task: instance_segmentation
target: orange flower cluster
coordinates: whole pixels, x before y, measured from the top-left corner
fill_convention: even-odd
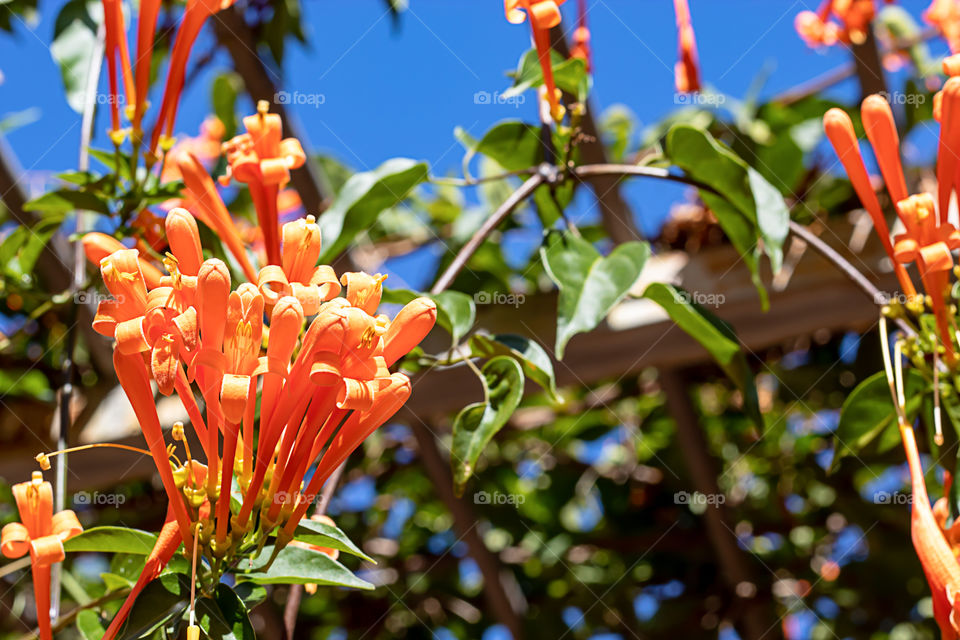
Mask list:
[[[69,509],[53,514],[53,494],[51,484],[42,480],[42,472],[36,471],[31,481],[16,484],[12,487],[13,493],[22,522],[6,524],[0,534],[0,550],[6,558],[19,558],[29,553],[30,557],[39,630],[41,640],[50,640],[52,636],[50,614],[51,593],[50,588],[51,565],[62,561],[65,555],[63,542],[83,531],[74,512]]]
[[[860,44],[866,40],[870,26],[876,15],[877,9],[875,0],[824,0],[817,12],[806,10],[799,13],[795,19],[795,29],[809,47],[831,46],[841,42],[847,44]],[[894,0],[884,0],[888,4]]]
[[[952,54],[960,53],[960,5],[954,0],[933,0],[924,13],[924,19],[939,30],[941,34],[946,40]]]
[[[911,298],[916,292],[905,265],[915,264],[936,319],[939,337],[944,347],[946,360],[953,365],[957,359],[954,336],[946,298],[950,274],[954,265],[952,251],[960,248],[960,231],[947,219],[952,195],[960,188],[957,154],[960,150],[960,122],[955,122],[960,114],[960,78],[950,78],[942,91],[941,110],[944,117],[941,129],[937,171],[938,191],[936,200],[931,194],[908,195],[900,157],[899,140],[890,106],[882,96],[874,95],[865,99],[861,108],[863,125],[876,157],[890,198],[905,229],[891,241],[885,218],[864,166],[850,117],[840,109],[831,109],[824,116],[825,130],[862,203],[870,215],[888,255],[893,262],[903,292]]]
[[[255,280],[233,288],[226,264],[214,258],[204,260],[195,219],[183,208],[170,211],[165,224],[171,251],[164,263],[167,271],[157,286],[148,287],[137,250],[121,249],[100,260],[100,272],[113,299],[101,302],[94,324],[95,331],[115,339],[114,364],[120,382],[135,411],[169,499],[171,529],[166,544],[192,546],[191,533],[197,525],[203,552],[217,559],[230,555],[241,542],[281,527],[280,544],[287,544],[328,476],[372,432],[395,414],[410,395],[410,379],[388,369],[420,342],[435,324],[436,306],[424,297],[407,304],[393,320],[377,313],[384,277],[350,272],[337,279],[331,267],[317,264],[321,241],[319,228],[311,216],[284,225],[280,265],[266,265]],[[177,393],[203,447],[206,464],[191,460],[173,469],[150,387],[153,381],[163,395]],[[240,506],[231,511],[230,491],[235,479],[244,494]],[[168,561],[169,549],[159,550],[151,574]],[[307,487],[301,486],[308,468],[318,464]],[[206,417],[200,412],[195,390],[206,406]],[[258,380],[260,385],[260,413],[257,421]]]
[[[142,136],[142,121],[146,108],[158,16],[162,4],[160,0],[144,0],[139,5],[136,57],[132,65],[127,44],[122,4],[121,0],[102,0],[105,20],[105,55],[107,62],[111,112],[111,135],[118,145],[124,136],[120,121],[120,104],[127,105],[125,113],[132,125],[133,139],[138,143]],[[203,25],[210,16],[233,4],[233,0],[188,0],[174,42],[162,100],[150,141],[149,151],[156,151],[162,135],[171,140],[180,96],[184,85],[189,55]],[[123,82],[122,94],[117,79],[119,67]]]

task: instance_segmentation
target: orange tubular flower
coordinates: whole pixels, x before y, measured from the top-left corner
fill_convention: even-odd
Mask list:
[[[53,514],[53,494],[51,484],[43,481],[42,472],[34,471],[31,481],[15,484],[12,489],[22,523],[7,523],[0,534],[0,549],[5,557],[13,559],[30,554],[40,640],[50,640],[52,636],[50,613],[51,594],[50,589],[51,564],[63,561],[65,555],[63,542],[83,531],[75,513],[69,509]]]
[[[157,20],[161,5],[161,0],[141,0],[139,7],[137,46],[135,65],[135,102],[134,111],[131,119],[134,132],[138,139],[142,132],[141,125],[143,116],[146,109],[150,75]]]
[[[178,524],[172,509],[168,507],[166,521],[162,528],[155,544],[147,558],[145,565],[137,581],[109,626],[101,640],[113,640],[121,629],[135,601],[146,585],[157,577],[170,561],[181,542],[181,536]]]
[[[876,15],[875,0],[825,0],[817,12],[803,11],[796,16],[795,27],[800,36],[809,47],[831,46],[839,42],[850,44],[859,44],[865,41],[871,23]],[[831,16],[836,17],[839,23],[832,21]],[[885,0],[889,4],[893,0]]]
[[[176,36],[172,51],[169,69],[158,118],[151,138],[150,151],[156,150],[161,134],[165,134],[168,139],[172,137],[180,96],[185,80],[186,66],[191,49],[203,25],[210,16],[231,6],[234,0],[189,0]]]
[[[99,232],[91,232],[84,235],[82,241],[86,257],[93,264],[99,266],[104,258],[118,251],[126,249],[116,238]],[[163,276],[160,270],[142,258],[138,258],[140,269],[147,287],[151,288],[158,287]]]
[[[257,114],[243,118],[246,133],[234,137],[223,145],[229,167],[223,182],[228,185],[231,176],[248,186],[257,213],[258,221],[263,232],[268,264],[280,265],[280,253],[278,207],[278,192],[290,179],[290,170],[302,167],[306,158],[300,142],[294,138],[282,139],[282,123],[279,115],[269,113],[269,103],[261,99],[257,105]]]
[[[873,149],[888,191],[893,203],[899,202],[909,196],[901,163],[899,138],[890,105],[882,96],[876,94],[866,97],[861,106],[861,114],[865,131]]]
[[[908,296],[916,295],[916,291],[904,266],[895,260],[888,227],[875,192],[874,192],[861,155],[851,119],[842,109],[832,108],[824,116],[824,129],[861,202],[871,217],[875,228],[888,255],[894,262],[894,268],[903,291]]]
[[[924,480],[924,473],[918,452],[913,428],[900,422],[900,430],[910,470],[912,490],[911,535],[914,547],[922,566],[931,591],[934,616],[940,628],[943,640],[956,640],[960,635],[960,625],[956,621],[960,615],[960,599],[956,598],[960,590],[960,565],[945,537],[931,507]]]
[[[696,42],[687,0],[674,0],[678,38],[678,61],[675,66],[675,84],[677,93],[693,93],[701,90]]]
[[[960,53],[960,5],[954,0],[933,0],[923,14],[924,19],[930,24],[938,29],[946,40],[952,54]]]
[[[185,190],[194,208],[193,213],[208,226],[216,232],[236,259],[248,280],[252,282],[256,282],[256,273],[248,257],[236,226],[216,188],[215,183],[198,159],[190,152],[182,154],[175,159],[181,171],[185,184]]]
[[[125,95],[128,105],[133,101],[135,94],[125,32],[124,20],[121,0],[102,0],[104,14],[105,36],[105,54],[108,66],[108,77],[110,93],[111,125],[112,132],[116,133],[120,132],[120,112],[119,107],[123,100],[119,91],[117,79],[117,65],[119,60],[125,91]]]
[[[960,193],[960,176],[958,172],[960,165],[957,154],[960,154],[960,77],[950,77],[941,92],[941,126],[938,151],[937,168],[939,219],[942,223],[948,219],[951,197],[954,192]]]
[[[953,267],[952,250],[960,249],[960,232],[950,223],[942,222],[938,225],[934,210],[934,201],[932,195],[924,193],[912,196],[898,203],[899,213],[908,223],[906,232],[895,237],[894,258],[903,265],[916,262],[927,293],[930,297],[947,361],[953,363],[957,360],[949,327],[948,312],[944,298],[948,283],[948,276]]]
[[[283,225],[283,241],[281,253],[281,266],[273,264],[263,267],[258,276],[257,285],[266,302],[268,307],[273,306],[280,296],[288,295],[294,297],[301,303],[304,316],[314,316],[318,311],[321,304],[337,296],[340,291],[340,284],[333,269],[327,265],[316,265],[321,249],[321,238],[320,229],[312,215]]]
[[[570,57],[582,59],[586,64],[586,71],[591,72],[593,67],[592,54],[590,46],[590,33],[587,23],[587,5],[586,0],[578,0],[578,25],[573,35],[573,45],[570,52]]]
[[[529,18],[532,34],[543,76],[544,84],[541,91],[543,98],[549,106],[550,117],[556,122],[561,121],[564,115],[564,109],[559,100],[561,95],[555,84],[551,60],[550,29],[560,24],[562,17],[558,6],[566,0],[504,0],[506,19],[513,24],[520,24]]]

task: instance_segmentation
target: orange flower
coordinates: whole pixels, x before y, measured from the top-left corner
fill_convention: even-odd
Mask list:
[[[839,42],[850,44],[859,44],[865,41],[871,24],[876,15],[875,0],[825,0],[817,12],[803,11],[796,16],[795,27],[798,33],[809,47],[831,46]],[[838,22],[831,21],[831,15],[836,18]],[[889,4],[893,0],[885,0]]]
[[[938,150],[937,167],[939,218],[942,222],[948,219],[951,196],[955,191],[960,198],[960,160],[956,154],[960,154],[960,77],[950,77],[941,92],[941,125]]]
[[[908,194],[900,157],[900,145],[895,123],[889,103],[881,96],[876,94],[866,97],[861,106],[861,114],[865,131],[873,149],[891,200],[896,203],[906,198]]]
[[[186,67],[191,49],[203,25],[210,16],[232,5],[234,0],[188,0],[175,40],[171,55],[170,65],[158,117],[151,139],[150,150],[155,151],[162,133],[168,138],[172,137],[181,92],[184,86]]]
[[[287,295],[295,297],[302,306],[304,315],[313,316],[318,312],[321,303],[329,300],[338,295],[340,291],[340,285],[332,268],[327,265],[316,265],[321,249],[321,238],[320,229],[312,215],[283,225],[283,241],[281,253],[281,266],[273,264],[263,267],[258,276],[257,285],[268,306],[272,306],[280,296]]]
[[[91,232],[84,235],[82,241],[87,259],[93,264],[99,266],[104,258],[118,251],[126,249],[116,238],[99,232]],[[162,273],[150,263],[138,257],[139,265],[147,286],[151,288],[158,286],[162,277]]]
[[[686,93],[697,92],[701,90],[696,42],[687,0],[674,0],[678,38],[678,61],[675,66],[675,84],[677,93]]]
[[[31,481],[16,484],[12,488],[22,523],[7,523],[0,534],[0,549],[6,558],[18,558],[30,554],[40,640],[50,640],[52,636],[50,616],[50,565],[63,561],[65,555],[63,542],[83,531],[75,513],[69,509],[53,514],[53,496],[51,484],[43,481],[42,472],[34,471]]]
[[[960,53],[960,5],[954,0],[933,0],[928,8],[924,11],[923,16],[927,22],[937,28],[946,40],[952,54]]]
[[[907,226],[907,232],[895,237],[894,258],[903,265],[916,262],[926,291],[930,297],[947,361],[953,363],[956,357],[949,325],[948,312],[944,298],[953,264],[952,250],[960,249],[960,232],[950,223],[942,222],[938,225],[934,210],[934,200],[930,194],[925,193],[912,196],[899,202],[898,209]]]
[[[279,115],[269,113],[269,103],[262,100],[257,103],[257,114],[243,118],[246,133],[234,137],[222,146],[229,164],[228,174],[221,179],[221,184],[229,184],[231,176],[240,182],[247,184],[256,210],[259,224],[262,230],[269,264],[275,265],[280,264],[280,252],[278,212],[278,192],[290,179],[290,170],[298,168],[305,163],[305,155],[299,141],[294,138],[282,139],[282,123]]]
[[[136,137],[139,139],[142,133],[141,124],[144,113],[146,109],[157,20],[161,5],[161,0],[140,0],[137,34],[137,48],[135,64],[135,102],[134,111],[131,119]]]
[[[944,640],[956,640],[960,635],[960,625],[955,621],[960,613],[960,599],[956,598],[960,590],[960,565],[953,551],[948,543],[931,507],[924,480],[924,474],[912,427],[900,422],[900,430],[910,470],[912,490],[911,531],[912,541],[930,588],[933,601],[933,612]]]
[[[118,612],[114,617],[101,640],[113,640],[121,629],[135,601],[147,584],[156,578],[170,561],[181,542],[182,537],[173,510],[168,506],[166,520],[158,536],[156,543],[148,556],[143,570]]]
[[[904,293],[909,296],[915,295],[916,291],[905,268],[895,260],[888,227],[875,192],[874,192],[861,155],[851,119],[847,113],[837,108],[831,108],[824,116],[824,129],[860,200],[872,219],[875,228],[888,255],[894,262],[894,268]]]
[[[561,23],[562,18],[558,7],[566,0],[504,0],[506,19],[513,24],[522,24],[528,17],[543,76],[544,84],[541,90],[541,96],[548,103],[550,116],[556,123],[563,119],[564,109],[559,100],[561,93],[556,87],[553,74],[549,30]]]
[[[256,273],[250,261],[236,226],[216,188],[215,183],[197,158],[191,152],[185,152],[175,158],[184,179],[186,193],[195,215],[208,226],[215,231],[236,259],[250,283],[256,281]]]
[[[133,101],[135,93],[125,32],[125,27],[121,0],[102,0],[104,15],[105,37],[105,55],[107,59],[111,114],[111,126],[112,132],[116,133],[120,131],[120,114],[119,107],[124,100],[119,91],[117,79],[117,70],[118,58],[125,89],[125,97],[128,104]]]
[[[190,153],[207,168],[219,158],[221,151],[221,145],[225,130],[223,123],[216,116],[208,116],[201,125],[199,134],[194,137],[188,137],[178,140],[171,150],[170,157],[175,159],[186,153]],[[182,176],[178,162],[166,162],[164,166],[160,181],[164,183],[181,179]]]
[[[591,72],[593,67],[592,56],[592,52],[590,46],[590,33],[587,23],[587,5],[586,0],[578,0],[578,25],[573,35],[573,45],[570,52],[571,57],[582,59],[586,64],[586,71]]]

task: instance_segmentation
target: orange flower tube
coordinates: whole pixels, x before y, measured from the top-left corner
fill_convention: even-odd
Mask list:
[[[929,585],[933,601],[934,616],[941,630],[943,639],[957,639],[960,628],[954,621],[960,614],[960,599],[955,598],[960,590],[960,564],[946,540],[932,511],[924,480],[924,474],[916,443],[913,428],[901,422],[899,426],[910,471],[912,492],[911,535],[914,547]]]
[[[141,0],[139,7],[137,46],[135,65],[135,105],[132,120],[134,131],[140,134],[142,118],[146,109],[149,82],[157,20],[161,5],[161,0]]]
[[[362,441],[389,419],[399,410],[409,397],[411,390],[409,378],[402,373],[394,373],[385,382],[378,395],[374,407],[368,412],[354,412],[338,432],[313,475],[291,517],[284,526],[284,533],[291,537],[298,524],[333,470],[343,462]]]
[[[83,236],[82,241],[86,257],[93,264],[99,266],[102,260],[115,252],[127,249],[119,240],[106,234],[98,232],[89,232]],[[140,266],[147,288],[152,289],[160,285],[160,281],[164,275],[158,269],[140,256],[139,260]]]
[[[128,101],[134,99],[134,91],[125,31],[121,0],[102,0],[104,15],[105,39],[105,54],[108,66],[108,79],[110,92],[111,126],[113,132],[117,132],[121,129],[120,122],[120,105],[123,100],[119,91],[117,76],[117,70],[118,58],[125,89],[125,96]]]
[[[140,354],[123,355],[117,348],[113,356],[115,370],[121,385],[134,410],[155,463],[177,521],[186,546],[190,548],[192,541],[188,539],[190,530],[190,517],[175,482],[167,453],[162,431],[154,402],[147,369]]]
[[[915,295],[916,291],[905,268],[895,260],[888,227],[875,192],[874,192],[860,153],[852,122],[848,114],[841,109],[831,108],[824,116],[824,129],[860,200],[872,219],[875,228],[888,255],[894,262],[894,268],[904,293],[909,296]]]
[[[572,58],[576,58],[584,60],[587,72],[591,72],[593,67],[592,52],[590,45],[590,33],[587,23],[587,4],[586,0],[578,0],[578,25],[573,35],[573,43],[570,54]]]
[[[678,40],[678,61],[675,67],[675,76],[676,92],[681,93],[689,93],[701,91],[699,66],[695,36],[687,0],[674,0]]]
[[[12,490],[22,522],[6,524],[0,534],[0,550],[6,558],[18,558],[30,554],[40,640],[52,640],[50,615],[51,601],[50,579],[51,565],[63,561],[65,554],[62,542],[82,532],[82,528],[73,511],[67,510],[53,514],[53,493],[51,483],[43,481],[41,472],[35,471],[31,481],[15,484]]]
[[[861,106],[861,112],[864,128],[875,154],[888,191],[893,202],[897,203],[909,196],[900,157],[900,142],[890,105],[882,96],[876,94],[866,97]]]
[[[176,159],[183,177],[187,193],[203,214],[202,218],[206,220],[227,246],[236,259],[248,280],[252,282],[256,282],[256,273],[248,257],[238,231],[217,190],[214,182],[206,170],[192,153],[183,153]]]
[[[180,544],[182,536],[173,510],[168,506],[166,519],[153,548],[148,556],[143,570],[118,612],[114,617],[104,635],[102,640],[113,640],[121,629],[134,603],[146,585],[157,577],[170,561]]]
[[[552,68],[550,39],[549,30],[560,24],[562,17],[558,6],[566,0],[504,0],[505,14],[509,23],[520,24],[529,18],[532,34],[543,76],[544,84],[542,95],[548,104],[551,118],[556,122],[562,120],[565,111],[559,101],[559,92],[556,87]]]
[[[948,220],[951,196],[955,192],[960,193],[960,177],[957,172],[960,168],[960,112],[960,77],[951,77],[946,82],[941,92],[941,125],[937,161],[939,221],[944,222]]]

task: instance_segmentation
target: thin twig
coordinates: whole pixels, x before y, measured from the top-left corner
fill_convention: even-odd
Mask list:
[[[431,294],[437,294],[447,289],[468,261],[485,240],[490,233],[498,226],[538,187],[544,182],[544,177],[540,172],[529,178],[501,204],[491,217],[486,220],[465,245],[461,249],[450,264],[431,289]]]

